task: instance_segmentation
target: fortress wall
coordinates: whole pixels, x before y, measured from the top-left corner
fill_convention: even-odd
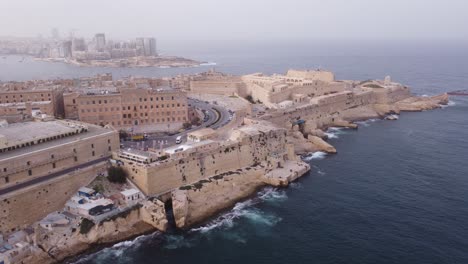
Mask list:
[[[136,184],[148,195],[156,195],[165,193],[181,186],[193,183],[212,176],[230,171],[234,171],[240,168],[251,166],[258,163],[266,161],[268,156],[273,152],[280,153],[284,152],[286,144],[285,132],[283,129],[241,138],[241,142],[232,142],[229,144],[224,144],[212,151],[204,153],[195,153],[188,157],[155,164],[147,166],[136,164],[124,164],[132,181]]]
[[[335,79],[334,75],[332,72],[328,71],[316,70],[318,71],[300,70],[288,70],[286,75],[290,77],[301,78],[312,80],[319,80],[327,82],[333,82]]]
[[[375,89],[358,93],[345,93],[335,94],[321,98],[313,98],[311,104],[300,106],[296,108],[288,110],[280,110],[272,114],[263,116],[262,119],[276,124],[282,126],[294,120],[300,119],[307,120],[316,120],[319,126],[325,124],[332,123],[334,119],[341,118],[343,111],[360,107],[367,106],[379,103],[389,104],[401,100],[410,96],[408,89],[398,88],[394,89],[387,89],[376,92]]]
[[[246,198],[254,193],[257,189],[265,184],[262,180],[262,176],[266,173],[263,168],[257,167],[249,170],[244,170],[235,174],[227,175],[223,177],[215,177],[207,181],[192,185],[188,188],[182,188],[175,190],[172,194],[174,216],[176,220],[176,224],[180,228],[188,227],[201,221],[208,217],[213,215],[225,208],[232,206],[235,202]]]
[[[255,84],[250,84],[246,87],[248,87],[248,94],[250,94],[255,102],[256,101],[258,100],[264,103],[272,102],[272,100],[270,98],[270,92],[267,90]]]
[[[209,94],[226,95],[230,95],[241,94],[244,90],[240,88],[243,86],[243,83],[226,80],[227,81],[206,80],[202,81],[190,81],[190,91],[194,93]]]
[[[0,196],[0,232],[7,233],[15,230],[22,229],[41,219],[53,211],[62,210],[66,202],[77,192],[80,187],[87,185],[93,180],[98,173],[105,171],[107,164],[104,162],[80,170],[49,181],[42,184],[19,190],[15,192]]]

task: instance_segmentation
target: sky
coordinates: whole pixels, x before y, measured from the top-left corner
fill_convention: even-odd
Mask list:
[[[403,42],[408,41],[459,42],[468,43],[468,0],[275,0],[108,0],[0,0],[0,36],[50,36],[52,27],[58,28],[62,36],[68,35],[71,30],[75,30],[75,35],[90,38],[97,32],[104,32],[109,39],[128,39],[140,36],[153,36],[168,43],[175,42],[187,44],[206,41],[215,42],[265,42],[274,41],[283,42],[306,41],[388,41]]]

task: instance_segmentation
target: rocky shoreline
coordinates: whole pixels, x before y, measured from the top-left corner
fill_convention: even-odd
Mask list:
[[[190,59],[180,57],[172,56],[159,56],[155,57],[135,57],[120,59],[98,60],[77,60],[73,59],[53,58],[33,58],[37,61],[56,62],[70,64],[82,67],[103,67],[120,68],[124,67],[131,68],[145,68],[149,67],[170,68],[191,67],[195,67],[200,66],[206,63]]]
[[[172,192],[173,213],[176,226],[182,230],[190,228],[203,222],[229,209],[237,203],[250,197],[266,186],[285,187],[303,175],[310,169],[309,165],[305,166],[299,162],[290,161],[284,168],[270,169],[261,164],[208,178],[189,185],[183,186]],[[145,234],[149,234],[158,230],[163,232],[167,230],[168,224],[164,203],[157,199],[148,199],[130,210],[92,227],[87,233],[83,234],[77,231],[69,237],[47,237],[51,233],[45,232],[36,236],[36,242],[42,250],[34,252],[31,257],[25,259],[25,263],[56,263],[74,259],[78,256],[88,252],[95,252],[101,248]],[[293,125],[288,130],[288,140],[294,144],[297,155],[319,151],[329,153],[337,153],[336,149],[327,142],[326,130],[331,127],[338,127],[354,129],[359,128],[354,122],[375,118],[384,119],[387,115],[396,114],[407,111],[424,111],[438,108],[448,103],[448,96],[444,94],[439,96],[429,97],[410,97],[392,104],[382,105],[364,106],[358,111],[352,110],[343,112],[343,118],[330,123],[323,123],[319,126],[311,121],[306,121],[303,126]],[[44,241],[40,239],[46,237]]]
[[[376,118],[381,119],[393,120],[397,119],[392,115],[398,115],[402,112],[418,112],[436,109],[448,104],[448,94],[442,94],[430,97],[422,97],[412,96],[392,104],[380,104],[364,106],[359,108],[347,110],[343,112],[342,118],[326,124],[318,124],[314,121],[306,121],[303,126],[296,125],[290,126],[289,140],[294,143],[296,154],[301,155],[318,151],[330,154],[336,154],[337,150],[325,140],[329,139],[326,133],[327,129],[331,127],[354,129],[358,129],[358,125],[353,122],[363,121]],[[386,118],[391,115],[393,118]]]

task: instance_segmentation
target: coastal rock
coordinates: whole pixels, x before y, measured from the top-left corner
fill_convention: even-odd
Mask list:
[[[176,224],[177,227],[182,228],[186,227],[186,220],[188,213],[189,205],[189,201],[187,195],[187,190],[185,190],[177,189],[172,192],[172,200],[173,212]]]
[[[320,138],[315,136],[309,135],[308,137],[308,141],[312,143],[316,148],[316,151],[322,151],[324,152],[333,154],[337,152],[335,148],[331,145]]]
[[[379,117],[383,117],[387,115],[388,114],[398,114],[400,113],[400,109],[394,105],[386,104],[375,104],[374,107],[375,110],[379,116]]]
[[[196,224],[235,204],[237,202],[248,197],[253,194],[261,187],[266,185],[281,186],[286,186],[290,183],[306,173],[311,168],[308,164],[298,160],[286,160],[288,161],[272,164],[274,163],[263,162],[256,166],[247,167],[226,173],[220,174],[183,187],[172,192],[173,213],[177,227],[182,228],[187,228]]]
[[[263,177],[263,181],[268,184],[274,186],[281,187],[288,186],[290,182],[295,180],[304,174],[311,169],[309,165],[303,162],[297,161],[289,161],[283,164],[281,168],[277,168],[266,173]]]
[[[298,131],[294,132],[290,132],[290,136],[287,137],[288,142],[292,142],[296,154],[303,154],[311,152],[316,151],[316,147],[304,137],[302,133]]]
[[[444,93],[446,94],[443,94],[431,97],[411,97],[401,101],[398,102],[394,105],[397,107],[402,111],[410,111],[408,112],[422,111],[435,109],[441,107],[441,105],[445,105],[448,104],[448,94]]]
[[[357,124],[352,123],[344,120],[336,120],[329,126],[336,127],[342,127],[347,128],[356,129],[358,128]]]
[[[315,136],[319,137],[323,139],[327,139],[328,137],[325,133],[325,132],[319,129],[314,129],[316,130],[311,130],[309,133],[309,135]]]
[[[52,232],[39,226],[35,230],[36,236],[35,241],[45,254],[38,254],[32,259],[30,263],[53,263],[58,262],[70,256],[75,255],[88,249],[93,245],[101,243],[111,243],[124,240],[140,234],[154,230],[154,227],[145,223],[141,220],[140,209],[138,205],[133,208],[120,213],[100,222],[91,227],[86,233],[82,234],[79,226],[75,230],[71,230],[64,233],[60,232]]]
[[[141,220],[144,222],[151,225],[157,229],[163,232],[167,230],[168,225],[168,221],[166,215],[165,207],[163,202],[154,198],[153,200],[148,200],[144,201],[141,210],[140,208]]]

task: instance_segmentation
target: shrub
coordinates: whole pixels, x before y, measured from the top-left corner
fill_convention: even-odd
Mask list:
[[[80,224],[80,234],[87,234],[95,224],[94,223],[94,222],[84,217]]]
[[[123,130],[120,130],[119,133],[119,139],[122,140],[126,140],[128,137],[129,136],[127,132]]]
[[[190,129],[192,126],[192,124],[186,122],[183,124],[183,128],[186,129]]]
[[[121,167],[117,167],[113,166],[109,168],[108,169],[108,180],[113,183],[117,183],[122,184],[126,182],[126,177],[127,179],[128,173]]]
[[[363,85],[364,87],[371,88],[384,88],[382,86],[375,84],[370,83],[372,84],[367,84]]]
[[[255,104],[255,101],[254,101],[252,96],[250,95],[248,95],[244,98],[247,100],[252,104]]]

